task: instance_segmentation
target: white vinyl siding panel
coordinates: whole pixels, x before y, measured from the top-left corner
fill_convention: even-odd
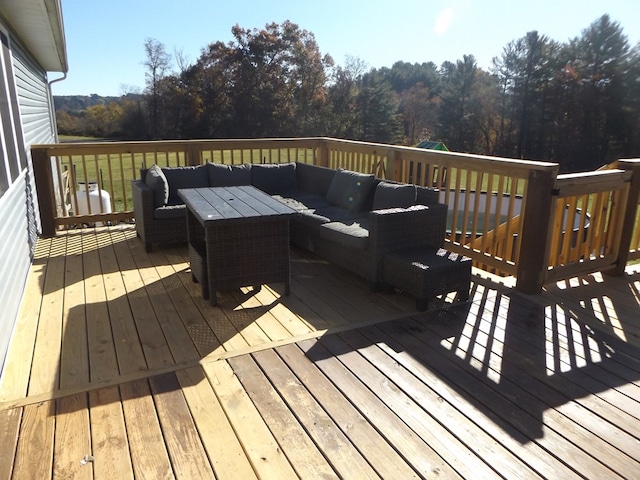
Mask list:
[[[0,198],[0,271],[0,370],[4,367],[7,348],[19,310],[37,239],[39,228],[39,215],[30,152],[31,145],[51,143],[56,139],[46,73],[26,55],[13,38],[9,38],[9,46],[11,58],[9,73],[14,78],[0,78],[11,100],[11,115],[13,119],[13,129],[2,131],[5,145],[14,142],[17,147],[18,159],[18,176],[13,179],[8,189]],[[14,138],[7,138],[10,134]]]
[[[50,97],[46,74],[40,71],[33,63],[29,62],[19,47],[13,45],[14,65],[14,72],[16,80],[18,101],[23,129],[24,141],[29,152],[28,147],[33,144],[52,143],[55,139],[55,128],[51,111]]]
[[[28,220],[34,213],[28,211],[28,203],[32,201],[25,198],[25,193],[28,189],[26,175],[21,175],[0,200],[0,259],[0,306],[0,370],[3,366],[7,348],[19,309],[32,257],[32,250],[35,246],[33,236]]]

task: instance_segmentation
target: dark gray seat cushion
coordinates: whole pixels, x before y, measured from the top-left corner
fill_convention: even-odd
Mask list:
[[[312,210],[302,212],[302,215],[297,216],[295,222],[301,223],[306,227],[314,230],[321,225],[329,222],[329,219],[320,215],[315,214]]]
[[[337,243],[341,246],[364,250],[368,249],[369,231],[369,223],[367,217],[362,217],[346,223],[342,222],[328,222],[321,225],[318,232],[321,237]]]
[[[296,189],[297,184],[296,179],[296,163],[285,163],[283,164],[253,164],[251,170],[251,184],[257,188],[270,195],[276,194],[280,194],[291,191]]]
[[[412,184],[398,184],[382,181],[376,186],[373,204],[373,210],[378,210],[392,208],[407,208],[415,204],[416,200],[416,187]]]
[[[356,221],[368,215],[368,213],[358,212],[352,212],[346,209],[339,207],[331,205],[331,206],[316,209],[314,212],[316,215],[324,217],[329,221],[348,223]]]
[[[154,207],[159,207],[167,204],[169,196],[169,188],[167,180],[161,168],[157,165],[153,165],[146,171],[145,178],[145,184],[151,188],[153,192]]]
[[[374,174],[364,174],[342,169],[336,171],[327,194],[327,200],[332,204],[346,209],[352,212],[357,212],[361,210],[374,183],[375,179]]]
[[[209,186],[214,187],[222,187],[246,185],[251,185],[251,164],[233,165],[228,165],[213,163],[208,163],[207,166],[209,182]]]
[[[182,201],[177,194],[177,189],[209,187],[209,181],[207,165],[200,165],[198,166],[177,167],[163,168],[162,170],[167,180],[169,187],[169,195],[167,203],[171,205],[182,203]]]

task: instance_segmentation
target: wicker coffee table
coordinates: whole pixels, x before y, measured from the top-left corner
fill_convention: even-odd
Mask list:
[[[289,261],[290,257],[289,242],[289,221],[297,212],[252,186],[233,187],[217,187],[182,189],[177,192],[187,206],[187,225],[190,261],[193,279],[201,284],[203,297],[209,299],[212,305],[217,305],[216,291],[226,291],[246,286],[259,286],[267,283],[280,282],[285,283],[285,295],[290,292]]]

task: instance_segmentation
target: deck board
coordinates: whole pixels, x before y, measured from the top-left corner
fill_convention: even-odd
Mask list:
[[[211,385],[207,380],[201,367],[195,367],[176,372],[177,377],[183,391],[204,446],[216,475],[222,478],[231,478],[235,477],[246,479],[257,478],[249,460],[246,455]]]
[[[191,279],[185,247],[169,247],[147,253],[130,225],[68,231],[39,241],[0,387],[0,478],[337,478],[637,478],[640,465],[640,268],[632,266],[622,278],[596,274],[548,286],[540,295],[523,295],[509,288],[509,282],[486,275],[474,275],[470,303],[454,306],[442,298],[429,312],[417,313],[413,298],[399,293],[372,293],[364,281],[306,252],[292,250],[290,296],[282,296],[283,284],[219,293],[220,306],[210,306]]]
[[[175,478],[154,402],[148,382],[143,380],[123,384],[119,387],[129,443],[130,453],[132,464],[136,478],[161,479]]]

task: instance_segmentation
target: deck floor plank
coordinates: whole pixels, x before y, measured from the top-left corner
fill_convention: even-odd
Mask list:
[[[473,367],[469,368],[459,357],[442,357],[442,364],[429,362],[429,367],[436,369],[446,378],[463,389],[470,398],[478,399],[485,408],[502,417],[517,430],[523,433],[524,438],[533,438],[550,452],[562,452],[564,461],[590,475],[614,478],[615,473],[593,457],[592,452],[585,452],[583,448],[590,449],[591,442],[599,440],[595,437],[587,436],[588,440],[577,447],[575,441],[583,437],[583,431],[572,430],[575,425],[568,419],[550,411],[535,394],[535,390],[529,391],[518,384],[520,380],[527,382],[529,378],[514,377],[510,381],[502,375],[499,385],[489,378],[482,372]],[[438,346],[434,344],[440,336],[423,334],[418,342],[423,344],[413,350],[420,348],[439,351]],[[402,337],[406,327],[395,324],[385,324],[380,327],[391,337],[395,336]],[[412,322],[409,328],[416,333],[429,329],[429,324]]]
[[[191,337],[179,312],[172,301],[172,294],[166,294],[176,288],[166,288],[163,284],[163,277],[170,277],[175,273],[170,266],[157,266],[146,253],[139,241],[129,241],[128,243],[137,268],[139,269],[141,278],[150,300],[151,306],[166,339],[172,355],[176,362],[185,362],[189,360],[197,359],[202,352],[199,352]],[[184,297],[188,294],[179,288],[176,293]],[[213,345],[206,345],[207,350]]]
[[[348,394],[356,407],[368,418],[376,416],[376,426],[414,466],[419,473],[427,478],[436,475],[443,475],[447,478],[476,474],[483,478],[495,478],[494,472],[468,452],[459,441],[449,435],[443,435],[444,430],[440,424],[432,419],[422,411],[420,407],[394,387],[392,382],[382,379],[370,365],[359,365],[351,372],[343,362],[355,367],[358,359],[348,359],[350,352],[344,349],[340,350],[339,359],[327,349],[339,342],[335,335],[317,342],[309,341],[299,343],[306,356],[312,359],[324,373],[339,389]],[[375,383],[370,383],[372,375]]]
[[[69,235],[66,247],[64,299],[62,321],[62,340],[60,352],[60,389],[88,383],[90,379],[87,338],[87,325],[85,292],[82,250],[82,236],[78,235],[73,237]]]
[[[29,405],[23,409],[21,424],[13,470],[11,478],[24,480],[52,478],[55,425],[55,402],[50,401],[37,404]]]
[[[245,348],[248,343],[225,314],[220,306],[211,306],[208,300],[202,298],[200,285],[193,282],[188,265],[184,263],[184,257],[174,250],[167,251],[167,259],[170,263],[174,271],[175,279],[189,295],[173,298],[176,308],[180,313],[201,354],[210,353],[217,351],[221,352]]]
[[[183,391],[190,410],[206,451],[208,455],[217,478],[237,478],[246,479],[257,478],[256,474],[239,441],[211,385],[200,366],[175,372]]]
[[[0,478],[7,479],[12,478],[12,474],[13,470],[21,424],[23,408],[14,408],[12,409],[0,411],[0,451],[2,454],[2,460],[0,463]]]
[[[27,280],[20,310],[8,349],[3,372],[0,381],[0,401],[6,401],[24,397],[27,393],[29,380],[36,338],[43,298],[44,286],[47,272],[51,239],[40,239],[37,244],[33,262]]]
[[[53,476],[58,478],[93,479],[93,473],[90,463],[82,461],[91,455],[91,440],[89,424],[89,418],[88,399],[86,394],[78,394],[56,400],[55,434]]]
[[[118,387],[108,387],[89,392],[90,422],[92,449],[92,461],[95,480],[134,479],[134,474],[121,399]]]
[[[33,351],[33,357],[28,389],[29,395],[35,395],[59,388],[59,365],[61,353],[62,337],[62,320],[64,300],[64,290],[66,237],[57,237],[52,240],[51,255],[48,264],[46,277],[44,283],[42,306],[40,316],[44,321],[39,323]]]
[[[87,322],[87,339],[89,358],[90,378],[92,382],[101,382],[119,376],[119,369],[106,294],[106,287],[99,251],[99,244],[97,235],[86,235],[83,239],[83,245],[85,252],[83,256],[83,263],[85,294],[85,305],[86,317],[91,320]]]
[[[346,332],[340,335],[350,346],[354,348],[387,377],[393,379],[394,383],[438,419],[451,431],[471,430],[470,422],[478,428],[471,434],[460,434],[456,435],[464,442],[483,442],[483,448],[495,448],[498,452],[504,448],[519,458],[522,463],[530,468],[531,473],[519,466],[520,473],[519,478],[534,478],[539,475],[545,478],[553,478],[565,466],[535,444],[531,442],[523,444],[489,418],[481,409],[475,407],[454,389],[446,385],[439,376],[411,355],[411,349],[400,349],[396,351],[396,346],[390,347],[386,345],[385,338],[380,335],[375,337],[376,342],[372,342],[372,338],[361,330]],[[581,478],[576,474],[564,471],[563,478]],[[430,356],[431,361],[438,361],[435,354]],[[486,458],[490,458],[495,454],[491,452]]]
[[[610,423],[603,428],[607,433],[614,432],[610,425],[617,425],[636,438],[640,438],[640,422],[631,413],[639,410],[640,406],[635,399],[640,398],[640,392],[635,385],[628,383],[615,373],[623,370],[631,370],[612,359],[605,362],[606,345],[614,345],[620,343],[616,337],[600,334],[597,339],[587,330],[580,332],[580,344],[590,344],[587,348],[604,350],[594,355],[581,353],[573,349],[568,349],[566,344],[555,349],[563,359],[559,365],[565,372],[559,371],[551,375],[549,369],[531,368],[531,359],[543,357],[540,343],[534,339],[541,337],[541,333],[522,325],[517,321],[510,321],[508,329],[508,339],[494,341],[496,347],[502,351],[506,340],[510,346],[509,360],[517,367],[553,388],[558,392],[556,403],[577,407],[583,407],[596,415],[595,420],[586,422],[591,428],[601,424],[600,417]],[[496,328],[497,337],[506,337],[505,323]],[[621,387],[628,387],[630,395],[626,395],[617,389]],[[588,419],[588,415],[577,413],[573,417]],[[635,373],[635,379],[640,377],[639,372],[629,371],[628,377]],[[545,342],[553,341],[546,333]],[[480,331],[487,327],[479,324]],[[484,329],[484,334],[489,335],[490,331]],[[567,402],[573,398],[576,402]],[[612,404],[618,408],[611,408]]]
[[[175,478],[160,425],[157,412],[148,382],[144,380],[126,383],[119,386],[132,464],[136,478],[153,480],[158,479],[170,479]]]
[[[259,327],[266,336],[268,340],[261,340],[260,343],[270,342],[283,340],[292,337],[291,333],[284,327],[272,313],[269,304],[265,306],[256,296],[265,288],[261,286],[257,291],[250,288],[246,288],[232,294],[232,297],[238,305],[234,311],[242,311],[245,318],[242,324],[249,322]],[[245,294],[249,298],[243,298]]]
[[[163,331],[154,312],[151,299],[149,297],[140,273],[134,261],[125,239],[118,229],[112,231],[114,250],[124,289],[123,295],[127,298],[135,325],[136,333],[143,351],[146,364],[151,370],[175,363]],[[131,338],[126,338],[127,343],[135,343],[137,339]]]
[[[150,382],[151,388],[159,417],[163,435],[176,477],[181,478],[213,478],[213,472],[182,391],[174,374],[167,374],[156,377],[151,377]]]
[[[537,396],[548,406],[564,416],[574,421],[578,426],[568,430],[580,432],[584,435],[583,426],[606,443],[599,444],[600,440],[592,441],[592,448],[602,455],[608,452],[611,457],[617,457],[616,452],[610,450],[610,445],[618,448],[622,451],[637,452],[636,458],[640,457],[640,446],[637,433],[640,423],[635,417],[626,413],[624,408],[629,408],[628,412],[636,412],[639,406],[636,401],[623,395],[615,395],[615,381],[611,380],[611,385],[594,382],[593,377],[586,372],[592,373],[615,363],[603,356],[579,367],[573,362],[566,363],[573,368],[551,374],[531,360],[538,359],[538,363],[544,363],[544,343],[536,345],[536,338],[544,338],[544,334],[537,328],[518,321],[519,316],[508,323],[508,331],[499,335],[509,342],[510,348],[507,350],[502,341],[494,340],[498,349],[508,353],[502,355],[502,370],[515,369],[514,377],[530,380],[522,385],[530,391],[535,391]],[[593,344],[603,347],[620,343],[614,336],[598,333],[593,339]],[[620,399],[619,409],[611,408],[611,404],[598,397],[600,391],[610,392],[610,400]],[[586,342],[587,337],[593,335],[587,330],[579,334],[580,342]],[[445,322],[433,322],[429,326],[439,334],[438,327],[443,327]],[[614,467],[617,461],[604,458],[605,463]],[[633,467],[633,463],[629,466],[625,460],[623,470]],[[567,349],[563,355],[571,355],[571,349]]]
[[[269,286],[264,286],[260,292],[255,296],[265,307],[269,307],[270,314],[282,324],[285,329],[289,332],[289,336],[297,336],[307,334],[318,329],[313,327],[306,321],[286,306],[284,302],[291,294],[287,296],[279,293]]]
[[[354,375],[358,375],[363,383],[372,386],[373,393],[390,409],[400,416],[421,437],[435,449],[465,477],[477,475],[483,478],[498,478],[497,471],[509,478],[535,478],[535,474],[529,469],[521,464],[508,450],[488,436],[472,422],[460,416],[456,410],[447,408],[436,396],[423,389],[420,395],[415,398],[398,389],[397,385],[391,382],[380,385],[374,381],[381,375],[378,370],[357,352],[351,350],[347,343],[338,337],[332,337],[320,342],[330,353],[345,352],[337,357]],[[405,373],[401,371],[390,377],[393,379]]]
[[[273,386],[249,354],[228,359],[229,363],[280,446],[300,478],[333,478],[336,474],[327,460],[316,446],[288,406],[277,393]]]
[[[260,414],[228,364],[224,360],[205,364],[204,369],[225,412],[255,471],[260,478],[279,480],[298,478],[295,471],[280,448],[272,434],[261,418]]]
[[[339,389],[339,384],[324,376],[327,366],[307,359],[299,348],[293,344],[275,349],[282,360],[321,405],[337,425],[382,478],[419,478],[419,474],[427,477],[433,474],[447,473],[436,462],[423,467],[421,465],[411,466],[411,459],[428,457],[429,446],[403,425],[392,413],[378,404],[371,410],[360,391],[359,379],[346,379],[350,386],[348,398]],[[391,422],[396,429],[397,436],[390,444],[384,436]],[[275,355],[272,351],[260,352],[261,356]],[[375,415],[375,427],[367,421]],[[407,445],[417,446],[414,450],[408,451]],[[313,344],[313,340],[302,343]]]
[[[172,304],[170,310],[175,312],[200,356],[208,354],[217,350],[221,352],[225,349],[207,321],[204,312],[200,309],[198,304],[202,299],[192,293],[183,283],[183,278],[188,276],[180,268],[172,265],[170,258],[159,252],[153,252],[148,256],[154,265],[160,279],[159,283],[155,283],[153,287],[158,296],[164,296],[170,300]]]
[[[130,307],[125,286],[123,282],[122,275],[118,268],[117,258],[112,246],[105,246],[99,249],[100,259],[104,274],[104,280],[107,304],[115,348],[120,374],[125,374],[130,372],[147,370],[148,366],[145,359],[142,346],[139,340],[133,313]]]
[[[344,432],[335,422],[319,402],[308,390],[282,363],[271,351],[257,352],[254,357],[261,369],[269,372],[269,379],[298,420],[308,432],[314,442],[329,461],[333,469],[343,478],[380,478],[374,469],[352,443]]]
[[[640,268],[631,266],[621,278],[595,274],[548,286],[540,295],[523,295],[511,289],[511,283],[487,274],[474,275],[469,303],[453,306],[449,295],[431,304],[428,312],[415,312],[415,299],[401,293],[373,293],[362,279],[303,251],[292,249],[290,295],[283,296],[283,284],[263,285],[259,292],[248,288],[219,293],[220,305],[214,307],[201,297],[200,286],[192,282],[185,246],[170,246],[147,253],[130,224],[62,231],[55,238],[39,240],[0,384],[0,478],[265,478],[407,478],[414,476],[449,478],[637,478],[640,459]]]

